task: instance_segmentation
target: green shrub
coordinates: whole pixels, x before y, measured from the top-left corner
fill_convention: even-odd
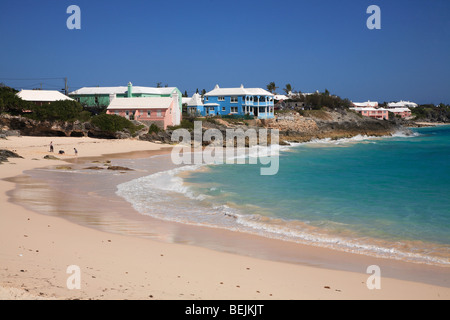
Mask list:
[[[89,122],[91,118],[91,112],[87,111],[83,111],[79,114],[78,119],[82,122]]]
[[[189,129],[193,130],[194,128],[194,119],[183,119],[180,124],[181,125],[175,126],[169,126],[168,128],[169,130],[184,129]]]
[[[157,133],[161,130],[160,129],[157,125],[153,123],[149,128],[149,132],[147,133],[151,134],[153,133]]]
[[[33,119],[40,121],[74,121],[79,119],[83,111],[83,107],[77,101],[71,101],[66,100],[62,101],[56,101],[51,103],[40,106],[35,105],[31,109],[32,113],[27,116]],[[86,117],[87,115],[83,113],[82,117]]]
[[[101,130],[106,132],[113,133],[127,129],[130,133],[134,135],[137,131],[141,129],[142,127],[134,125],[132,122],[125,118],[117,115],[103,114],[99,114],[101,115],[94,116],[91,121],[92,124],[97,127]]]
[[[16,96],[17,91],[11,88],[2,85],[0,88],[0,113],[7,113],[13,115],[21,115],[24,111],[28,111],[32,108],[33,104],[27,101],[23,100]]]

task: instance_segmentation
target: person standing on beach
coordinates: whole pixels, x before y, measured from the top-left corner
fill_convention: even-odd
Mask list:
[[[52,152],[54,152],[53,142],[50,142],[50,152],[54,153]]]

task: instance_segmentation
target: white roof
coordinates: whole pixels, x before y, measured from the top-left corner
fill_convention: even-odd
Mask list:
[[[107,109],[168,109],[173,102],[173,98],[167,97],[139,97],[135,98],[116,98],[111,101]]]
[[[354,102],[353,104],[357,107],[374,107],[378,106],[378,102],[374,102],[369,101],[365,102]]]
[[[394,102],[388,103],[388,107],[390,108],[405,107],[411,107],[413,108],[419,106],[416,103],[407,101],[401,101],[399,102]]]
[[[275,95],[274,98],[276,100],[288,100],[289,98],[288,96],[284,95]]]
[[[46,102],[64,100],[69,100],[73,101],[74,100],[70,98],[58,91],[54,90],[21,90],[21,91],[17,93],[17,96],[26,101],[35,101]]]
[[[408,108],[390,108],[389,111],[394,113],[399,112],[408,112],[412,111]]]
[[[125,94],[128,90],[128,86],[120,86],[118,87],[84,87],[70,93],[70,95],[99,95],[120,94]],[[173,87],[161,88],[148,87],[132,86],[132,94],[147,94],[166,95],[170,94],[177,88]]]
[[[389,111],[388,109],[382,108],[366,107],[352,107],[354,108],[349,108],[356,111]]]
[[[200,94],[196,93],[197,94],[194,94],[190,101],[189,100],[188,106],[201,106],[203,105],[202,98]]]
[[[182,97],[182,104],[188,104],[192,99],[193,98],[186,97]]]
[[[205,94],[205,96],[238,96],[251,95],[258,96],[256,95],[263,96],[274,96],[273,94],[268,91],[261,88],[246,88],[242,85],[238,88],[220,88],[217,84],[213,91],[211,91]]]

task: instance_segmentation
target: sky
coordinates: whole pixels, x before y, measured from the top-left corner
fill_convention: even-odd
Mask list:
[[[294,0],[191,0],[156,1],[152,0],[94,0],[0,0],[0,82],[17,89],[36,88],[59,90],[65,86],[63,78],[67,77],[70,91],[86,86],[126,86],[130,81],[136,86],[155,86],[159,84],[177,87],[191,96],[197,89],[211,91],[217,83],[222,87],[265,87],[271,82],[276,82],[279,94],[288,82],[295,91],[308,92],[328,90],[332,93],[356,102],[409,100],[419,103],[450,103],[450,0],[316,0],[312,1]],[[72,16],[66,12],[69,5],[78,5],[81,11],[80,29],[68,30],[66,21]],[[370,30],[366,23],[372,14],[366,11],[371,4],[380,7],[381,29]]]

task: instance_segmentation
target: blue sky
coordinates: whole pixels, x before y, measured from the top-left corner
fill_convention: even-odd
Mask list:
[[[42,82],[45,89],[61,89],[64,84],[62,78],[67,77],[71,91],[83,86],[125,86],[129,81],[138,86],[156,86],[157,81],[193,94],[197,88],[211,90],[217,83],[222,87],[264,87],[273,80],[281,89],[288,83],[301,92],[328,91],[356,101],[376,101],[411,100],[420,103],[450,103],[450,0],[317,0],[313,1],[287,0],[270,1],[258,0],[145,1],[141,0],[116,1],[54,0],[2,0],[0,15],[1,44],[0,57],[0,82],[18,88],[39,87]],[[81,30],[70,30],[66,28],[67,7],[74,4],[81,8]],[[370,5],[378,5],[381,9],[381,30],[370,30],[365,26],[369,15],[365,12]],[[15,80],[48,78],[44,80]]]

